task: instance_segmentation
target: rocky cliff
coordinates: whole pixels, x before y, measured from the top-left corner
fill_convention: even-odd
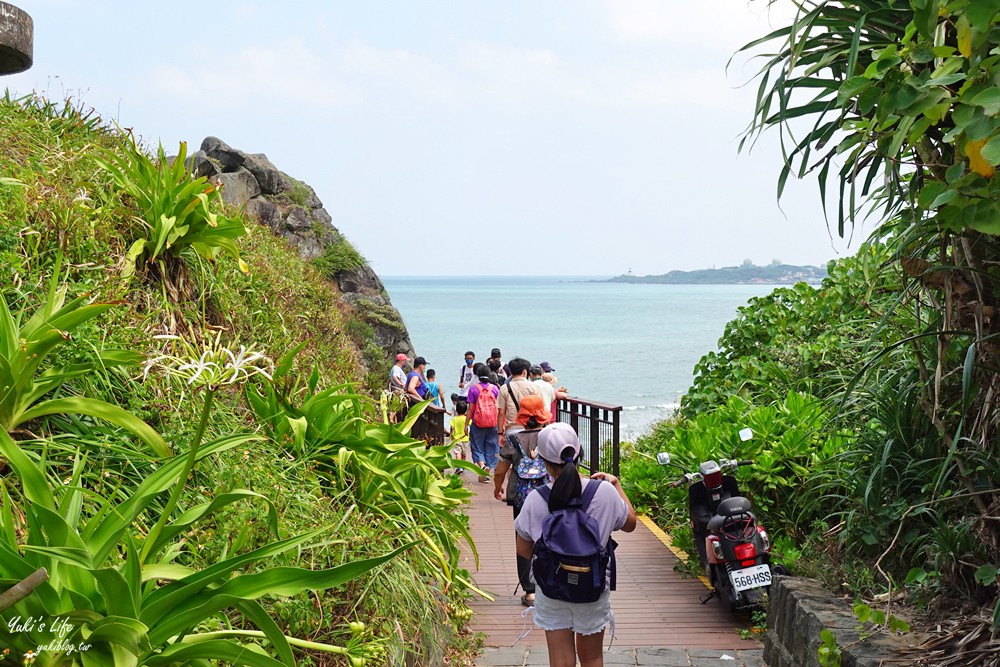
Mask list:
[[[413,356],[413,347],[399,312],[393,306],[380,278],[333,224],[333,220],[313,188],[281,171],[263,154],[248,153],[234,148],[215,137],[207,137],[188,159],[189,168],[197,176],[204,176],[222,183],[221,196],[229,204],[243,209],[247,215],[286,240],[304,260],[312,261],[342,295],[345,302],[363,326],[355,327],[356,339],[371,370],[385,365],[398,351]]]

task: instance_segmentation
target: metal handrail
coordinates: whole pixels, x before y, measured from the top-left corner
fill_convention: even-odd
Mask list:
[[[620,420],[623,406],[594,401],[576,397],[566,397],[558,400],[556,419],[570,424],[580,437],[583,453],[582,467],[586,467],[590,472],[609,471],[618,476],[620,463]]]

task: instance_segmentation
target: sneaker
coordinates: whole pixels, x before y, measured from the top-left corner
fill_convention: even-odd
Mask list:
[[[487,476],[480,477],[479,480],[480,483],[489,483],[491,473],[491,469],[487,467],[483,469]]]

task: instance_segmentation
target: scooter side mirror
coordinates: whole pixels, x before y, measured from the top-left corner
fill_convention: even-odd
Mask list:
[[[659,465],[667,465],[671,464],[671,455],[667,452],[660,452],[656,455],[656,459]]]
[[[751,428],[747,427],[740,430],[739,433],[740,440],[744,442],[751,440],[755,436]]]

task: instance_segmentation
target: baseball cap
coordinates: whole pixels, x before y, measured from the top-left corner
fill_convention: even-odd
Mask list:
[[[416,368],[416,366],[425,365],[427,363],[425,358],[421,356],[417,356],[413,361],[413,364]]]
[[[539,433],[537,450],[538,456],[551,463],[560,464],[576,459],[580,452],[581,446],[577,433],[569,424],[562,422],[555,422],[544,427]]]
[[[499,348],[493,348],[491,351],[491,358],[497,358],[501,357],[501,352]]]
[[[547,372],[551,373],[555,370],[548,361],[542,361],[539,365],[543,372]]]
[[[405,354],[404,353],[400,353],[396,355],[396,361],[409,361],[409,357]]]
[[[529,375],[537,375],[539,376],[543,374],[543,370],[540,366],[536,365],[529,366]]]

